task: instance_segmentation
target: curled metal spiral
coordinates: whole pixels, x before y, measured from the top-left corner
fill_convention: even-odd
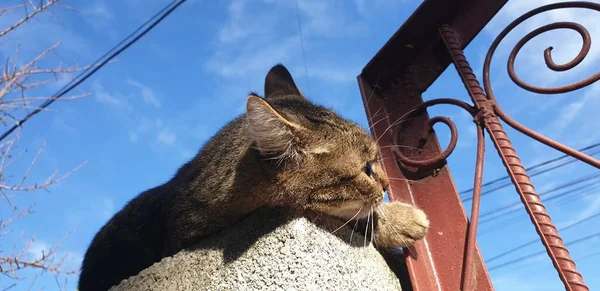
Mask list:
[[[567,8],[581,8],[593,10],[600,12],[600,4],[591,2],[576,1],[556,3],[542,6],[524,14],[511,23],[499,34],[490,47],[486,56],[483,71],[483,82],[486,96],[494,105],[494,113],[513,128],[548,146],[578,159],[597,168],[600,168],[600,161],[592,157],[544,136],[519,123],[506,114],[498,104],[491,85],[490,76],[490,67],[493,56],[499,44],[513,29],[526,20],[538,14],[552,10]],[[570,22],[556,22],[541,27],[529,33],[518,42],[510,53],[507,65],[508,74],[515,83],[522,88],[531,92],[543,94],[555,94],[571,92],[585,87],[600,80],[600,71],[585,79],[568,85],[553,87],[539,87],[527,83],[517,76],[514,67],[515,60],[522,47],[532,39],[541,34],[555,29],[569,29],[578,33],[582,38],[583,44],[577,56],[572,60],[564,64],[556,64],[552,57],[552,46],[544,49],[544,57],[547,67],[554,71],[567,71],[579,65],[589,53],[591,46],[591,38],[587,29],[578,23]]]
[[[422,140],[425,140],[429,134],[433,131],[433,126],[437,123],[444,123],[449,127],[451,136],[448,146],[444,151],[430,158],[417,160],[406,156],[396,147],[392,149],[396,156],[402,163],[413,166],[427,166],[439,163],[445,160],[453,152],[456,147],[458,138],[458,131],[456,126],[452,120],[446,117],[437,116],[431,118],[427,121]],[[476,108],[465,102],[456,99],[448,98],[441,98],[424,102],[415,108],[411,110],[398,119],[400,120],[404,120],[414,114],[421,112],[429,107],[441,104],[445,104],[457,106],[464,109],[474,117],[477,113]],[[394,140],[394,144],[400,144],[398,140],[399,135],[393,135]]]
[[[514,68],[514,62],[521,48],[529,41],[535,37],[545,32],[557,29],[569,29],[574,30],[579,33],[583,41],[582,47],[576,57],[570,62],[560,65],[556,64],[553,59],[551,54],[553,47],[549,47],[544,50],[544,59],[547,67],[554,71],[567,71],[579,65],[585,58],[589,52],[591,47],[591,38],[587,29],[583,26],[577,23],[571,22],[555,22],[541,27],[529,33],[518,42],[512,50],[508,60],[508,72],[511,79],[522,88],[536,93],[547,94],[556,94],[570,92],[587,86],[600,79],[600,72],[599,72],[588,78],[572,84],[568,85],[550,88],[539,87],[528,84],[518,77]]]

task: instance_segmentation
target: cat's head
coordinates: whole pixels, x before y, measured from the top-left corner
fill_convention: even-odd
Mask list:
[[[341,117],[329,109],[313,104],[301,94],[288,70],[282,65],[277,65],[270,70],[265,79],[265,99],[252,94],[248,97],[246,117],[249,134],[263,159],[271,159],[275,179],[274,183],[281,185],[283,198],[300,204],[305,208],[344,218],[363,217],[373,210],[382,200],[389,183],[380,163],[378,148],[368,132],[356,124]]]

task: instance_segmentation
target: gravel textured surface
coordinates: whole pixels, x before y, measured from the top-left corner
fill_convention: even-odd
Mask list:
[[[231,228],[209,237],[194,247],[184,250],[170,258],[166,258],[135,276],[121,282],[112,291],[171,290],[401,290],[400,283],[376,249],[366,241],[361,234],[354,233],[350,244],[351,230],[351,223],[332,234],[343,222],[312,214],[305,214],[309,219],[280,210],[268,210],[255,213]]]

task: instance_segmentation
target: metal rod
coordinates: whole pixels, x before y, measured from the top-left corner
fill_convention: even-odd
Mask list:
[[[480,122],[476,120],[477,126],[477,148],[475,174],[473,193],[473,199],[471,209],[471,214],[467,234],[465,249],[465,253],[461,286],[461,290],[476,290],[475,263],[476,247],[477,243],[476,241],[479,215],[481,198],[481,193],[483,181],[484,158],[485,146],[484,131]]]
[[[476,106],[481,110],[480,114],[485,128],[490,136],[525,207],[541,239],[543,244],[567,290],[579,291],[590,290],[583,281],[582,275],[578,271],[565,245],[544,206],[534,188],[526,172],[496,114],[494,109],[498,107],[495,101],[488,98],[479,84],[461,48],[458,33],[449,26],[445,25],[440,28],[440,34],[446,46],[454,64],[468,92]]]

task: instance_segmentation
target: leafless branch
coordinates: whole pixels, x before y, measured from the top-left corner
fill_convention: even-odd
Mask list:
[[[30,5],[35,8],[32,12],[25,14],[27,15],[9,27],[0,32],[0,37],[2,37],[14,30],[43,11],[47,9],[61,0],[49,0],[49,1],[45,3],[38,7],[37,7],[32,3],[34,2],[30,2]],[[23,7],[24,4],[20,6]]]
[[[58,252],[63,243],[67,240],[71,233],[70,233],[58,243],[47,248],[41,250],[41,254],[36,254],[32,248],[35,241],[35,237],[30,238],[19,251],[15,251],[15,248],[9,255],[0,255],[0,273],[10,278],[17,280],[25,279],[19,275],[19,271],[26,269],[36,269],[54,274],[72,274],[76,272],[76,270],[64,270],[63,266],[69,255],[68,253],[58,256]]]
[[[0,16],[1,16],[5,13],[9,11],[11,11],[17,9],[22,8],[26,5],[24,4],[21,4],[17,5],[8,7],[0,8]]]
[[[16,123],[21,119],[12,115],[17,112],[40,109],[42,108],[34,103],[53,99],[53,97],[31,97],[26,95],[25,91],[53,82],[60,81],[61,76],[68,76],[88,69],[92,66],[64,66],[60,64],[52,68],[43,68],[37,65],[59,47],[60,41],[38,55],[32,60],[25,64],[20,66],[17,65],[19,48],[17,48],[14,59],[7,59],[5,67],[0,76],[0,117],[2,122],[6,124],[11,123]],[[63,97],[57,100],[67,101],[89,96],[87,93],[81,93],[76,95]],[[49,79],[40,79],[47,75],[53,76]],[[17,117],[22,115],[17,113]]]
[[[23,280],[27,279],[31,290],[41,274],[52,273],[61,290],[66,285],[67,279],[58,276],[73,274],[77,271],[65,269],[69,254],[59,250],[68,235],[59,243],[49,247],[35,243],[35,235],[28,239],[23,231],[18,231],[19,220],[26,220],[33,213],[35,204],[28,200],[25,204],[20,197],[30,195],[25,193],[39,190],[49,191],[52,186],[59,183],[84,166],[87,161],[62,175],[57,171],[50,173],[45,180],[34,179],[34,173],[37,169],[36,165],[41,161],[46,142],[32,156],[28,156],[28,151],[18,147],[21,132],[18,131],[0,144],[0,199],[7,202],[0,204],[3,208],[0,212],[0,275],[17,281],[13,284],[2,284],[9,289],[14,287]],[[41,109],[42,104],[50,100],[56,100],[52,95],[44,96],[40,90],[31,90],[55,83],[60,86],[63,81],[69,81],[74,74],[87,70],[91,66],[67,65],[54,61],[50,58],[55,55],[62,42],[57,42],[32,58],[28,57],[23,62],[22,43],[17,44],[14,55],[0,61],[0,121],[6,125],[17,123],[31,110]],[[72,10],[76,9],[61,3],[57,0],[23,0],[22,4],[6,7],[0,7],[0,16],[17,13],[24,13],[16,22],[6,28],[0,28],[0,38],[13,33],[18,34],[19,28],[42,13],[49,15],[53,18],[51,6]],[[88,96],[86,92],[78,92],[72,95],[63,97],[57,100],[68,101]],[[23,275],[25,270],[40,270],[39,274],[27,278]],[[6,243],[8,239],[16,241],[11,249],[12,243]],[[40,252],[39,247],[45,247]],[[28,162],[27,157],[32,157]]]

